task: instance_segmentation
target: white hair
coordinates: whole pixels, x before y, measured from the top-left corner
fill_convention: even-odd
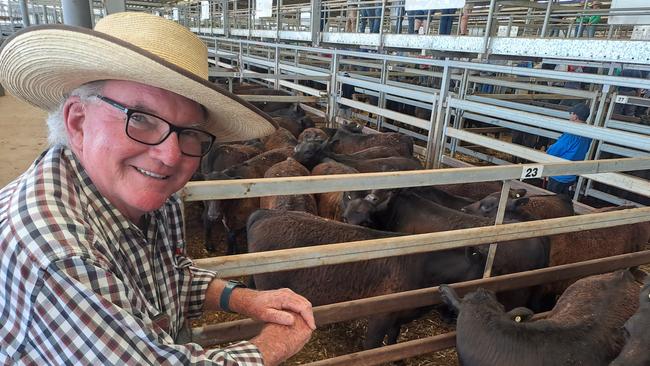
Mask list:
[[[72,96],[79,97],[82,101],[86,101],[101,93],[105,83],[105,81],[96,81],[81,85],[69,93],[54,110],[50,112],[47,119],[48,131],[48,141],[51,146],[61,145],[68,146],[68,136],[66,131],[63,113],[64,106],[67,99]]]

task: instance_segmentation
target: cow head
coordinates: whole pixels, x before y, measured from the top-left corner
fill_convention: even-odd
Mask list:
[[[326,142],[325,142],[318,139],[314,140],[305,140],[295,146],[294,151],[293,158],[302,164],[306,167],[310,169],[316,165],[321,162],[325,155],[324,150],[326,147]]]
[[[344,222],[352,224],[374,228],[377,226],[376,217],[386,210],[388,203],[394,192],[391,190],[374,190],[367,194],[363,193],[368,191],[354,192],[345,192],[342,199],[342,207],[343,211],[342,218]]]

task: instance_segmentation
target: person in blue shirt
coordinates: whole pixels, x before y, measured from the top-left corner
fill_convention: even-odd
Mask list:
[[[578,136],[567,133],[563,133],[556,142],[549,147],[547,153],[554,156],[573,161],[583,160],[588,152],[591,141],[591,139],[586,137]],[[568,194],[571,187],[578,178],[574,175],[567,175],[563,176],[557,176],[549,177],[547,187],[548,190],[559,194]],[[590,113],[589,107],[583,102],[572,107],[569,111],[570,115],[569,120],[573,122],[580,122],[584,123],[588,118]]]

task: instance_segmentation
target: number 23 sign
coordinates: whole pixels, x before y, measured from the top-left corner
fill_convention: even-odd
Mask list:
[[[543,169],[544,165],[523,165],[522,172],[520,179],[525,179],[538,178],[542,176]]]

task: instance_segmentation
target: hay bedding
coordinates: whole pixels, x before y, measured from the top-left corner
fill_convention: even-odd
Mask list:
[[[310,341],[300,352],[285,363],[287,365],[298,365],[361,351],[366,325],[366,319],[357,320],[322,326],[315,331]],[[187,253],[193,259],[225,255],[225,242],[223,232],[219,229],[213,236],[217,244],[215,253],[208,253],[203,244],[203,229],[201,220],[202,204],[198,202],[191,202],[186,205],[186,219]],[[452,331],[453,327],[443,323],[434,311],[427,316],[402,327],[399,342],[417,339]],[[406,360],[405,365],[412,366],[437,366],[458,365],[455,351],[451,349],[427,355]],[[210,312],[193,322],[194,327],[204,325],[215,324],[240,319],[240,315],[221,312]],[[240,244],[240,250],[244,249]]]

